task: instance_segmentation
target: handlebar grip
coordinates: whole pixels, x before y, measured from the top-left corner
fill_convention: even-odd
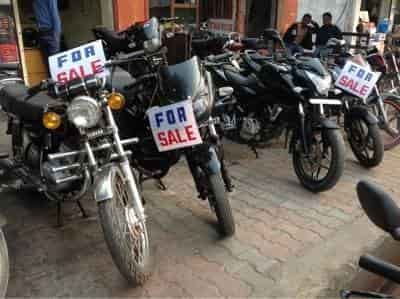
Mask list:
[[[225,53],[217,55],[211,55],[207,57],[207,61],[208,60],[212,62],[215,62],[221,60],[223,60],[229,58],[233,56],[233,53],[228,52],[226,53]]]
[[[360,257],[359,262],[359,266],[364,269],[370,272],[378,275],[388,279],[396,283],[400,284],[400,267],[394,265],[386,262],[373,256],[369,255],[364,255]]]

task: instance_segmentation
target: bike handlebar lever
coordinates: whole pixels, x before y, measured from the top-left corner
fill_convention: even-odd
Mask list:
[[[400,284],[400,267],[394,265],[386,262],[373,256],[369,255],[364,255],[360,257],[359,264],[360,267],[372,273],[376,274],[392,281],[396,283]]]

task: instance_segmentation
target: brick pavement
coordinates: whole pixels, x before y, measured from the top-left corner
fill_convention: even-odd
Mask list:
[[[318,195],[309,193],[300,186],[292,168],[290,156],[282,149],[264,149],[260,159],[255,159],[252,153],[242,146],[229,145],[228,156],[236,190],[230,197],[237,225],[237,233],[232,239],[221,240],[215,230],[215,220],[206,203],[196,200],[192,180],[184,163],[173,169],[165,180],[168,190],[163,192],[157,190],[152,182],[146,183],[145,190],[151,242],[154,248],[155,266],[154,274],[144,287],[133,289],[128,287],[113,265],[103,240],[101,229],[97,221],[95,204],[89,200],[83,202],[92,217],[81,219],[77,209],[73,204],[65,206],[65,226],[61,229],[54,227],[56,210],[53,205],[28,192],[9,192],[1,196],[0,208],[10,219],[5,233],[10,245],[11,275],[8,296],[72,297],[148,297],[224,297],[272,296],[276,294],[290,294],[279,288],[285,282],[288,290],[302,294],[299,287],[293,285],[285,271],[312,252],[318,253],[321,245],[330,247],[333,252],[340,251],[343,244],[335,244],[334,239],[363,217],[355,196],[355,185],[359,179],[369,179],[383,185],[387,190],[399,195],[399,190],[395,188],[399,179],[400,149],[387,153],[383,166],[372,170],[365,170],[355,163],[349,149],[344,177],[334,190]],[[305,286],[317,284],[317,277],[310,277]],[[324,269],[321,260],[316,259],[314,267]],[[372,233],[369,242],[373,243],[380,236]],[[358,234],[353,236],[355,247]],[[292,275],[301,275],[301,269]]]

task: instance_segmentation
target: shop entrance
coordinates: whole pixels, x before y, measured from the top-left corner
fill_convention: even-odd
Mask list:
[[[258,37],[261,35],[265,28],[274,27],[276,26],[277,2],[276,0],[247,0],[247,35],[250,37]]]

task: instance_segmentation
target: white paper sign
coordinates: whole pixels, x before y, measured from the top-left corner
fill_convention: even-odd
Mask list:
[[[193,146],[203,143],[201,138],[194,114],[191,99],[167,106],[151,108],[147,111],[154,139],[160,152]]]
[[[336,82],[335,81],[335,86],[365,100],[369,96],[373,90],[381,74],[381,73],[374,72],[367,68],[359,65],[351,61],[348,61],[343,69],[340,74]]]
[[[52,79],[58,82],[64,83],[80,77],[86,77],[95,74],[101,76],[106,76],[106,71],[104,67],[106,60],[102,43],[99,39],[99,41],[92,42],[70,50],[49,57],[49,66]]]

